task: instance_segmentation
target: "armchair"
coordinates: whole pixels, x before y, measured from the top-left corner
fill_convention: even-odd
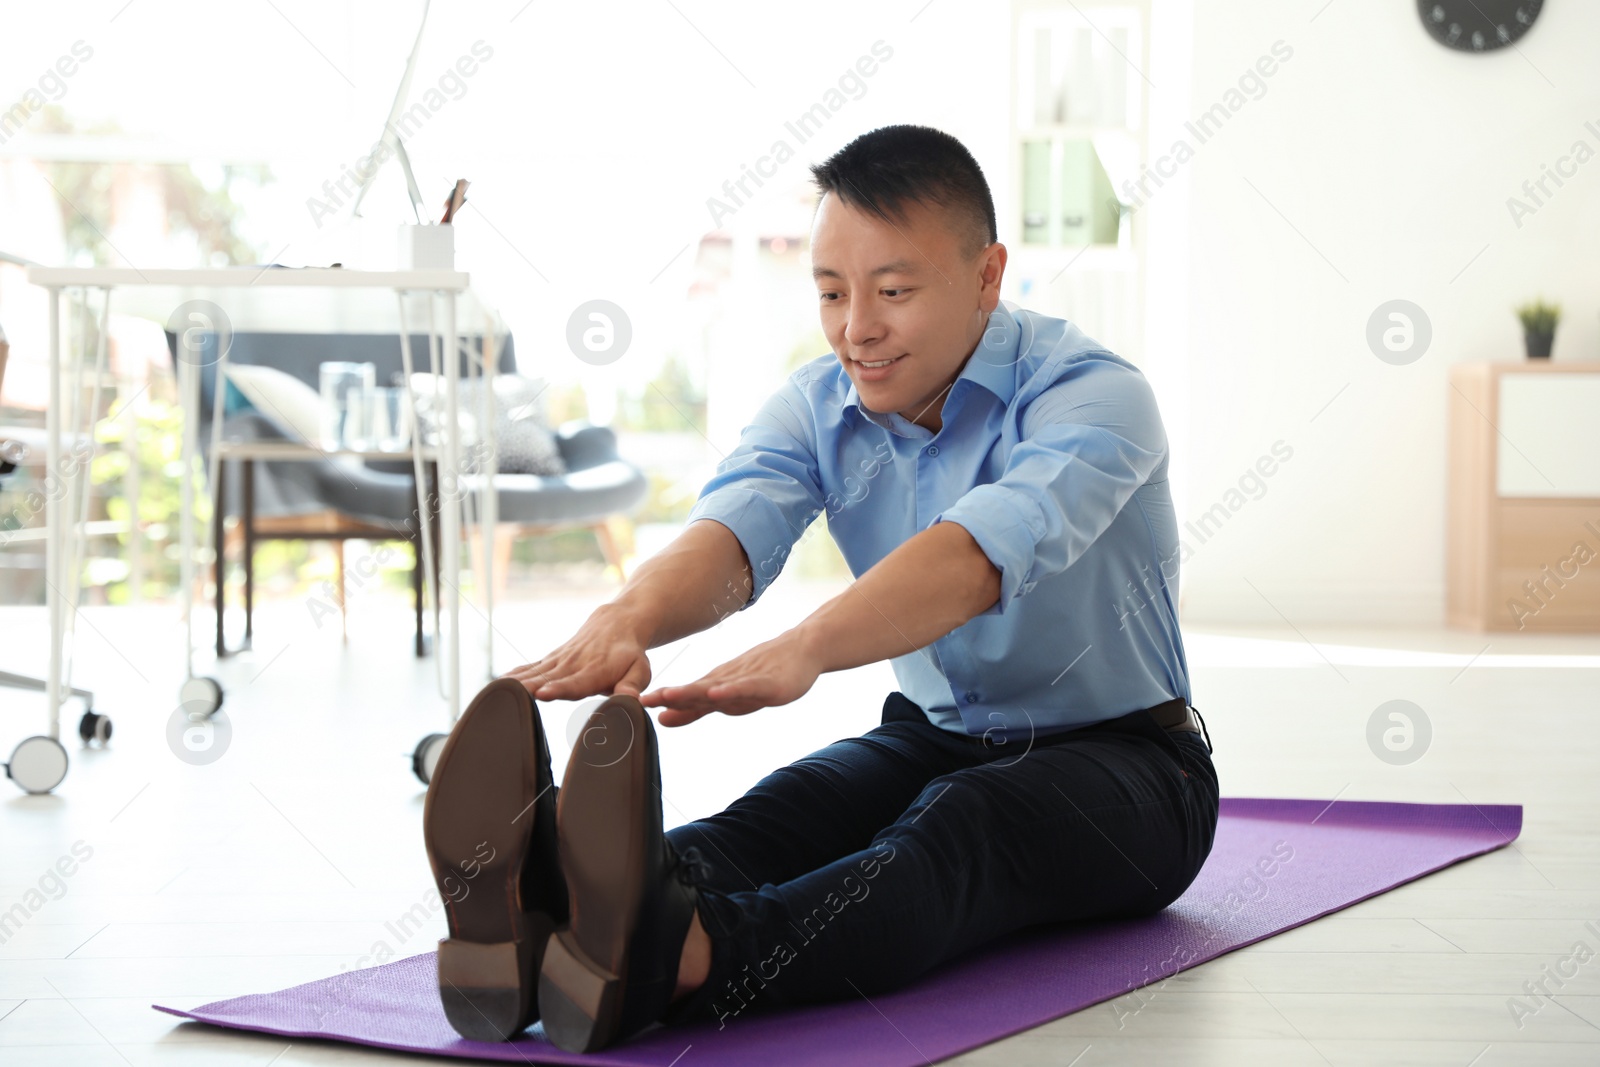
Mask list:
[[[216,510],[218,655],[228,654],[221,624],[227,545],[221,535],[223,516],[240,515],[247,643],[252,635],[254,545],[258,540],[312,538],[337,541],[341,550],[345,538],[418,541],[421,516],[436,522],[437,496],[436,474],[419,492],[408,456],[392,461],[372,461],[357,465],[325,458],[304,462],[272,460],[224,460],[214,496],[222,502]],[[581,527],[594,530],[608,562],[619,563],[605,521],[614,516],[634,512],[649,491],[642,471],[620,457],[612,430],[578,421],[559,426],[554,435],[567,469],[562,475],[499,474],[496,478],[498,510],[497,548],[504,533]],[[315,389],[321,362],[339,360],[375,363],[379,382],[386,383],[401,371],[400,345],[394,335],[235,333],[228,354],[229,363],[273,366]],[[300,438],[278,413],[251,409],[229,412],[225,406],[223,434],[226,441],[294,441]],[[209,453],[216,366],[202,368],[199,438],[203,452]],[[411,577],[416,621],[415,653],[427,655],[422,602],[421,551]],[[513,339],[506,335],[498,345],[498,372],[516,373]],[[413,335],[412,348],[426,362],[428,346],[425,335]],[[167,333],[168,349],[176,360],[177,337]]]

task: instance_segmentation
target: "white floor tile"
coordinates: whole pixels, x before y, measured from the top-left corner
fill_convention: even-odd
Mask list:
[[[323,978],[385,951],[397,957],[430,950],[443,931],[419,837],[423,788],[409,773],[409,752],[423,734],[448,728],[430,662],[411,659],[403,603],[359,603],[347,648],[334,629],[306,628],[301,604],[266,601],[257,624],[257,649],[204,670],[222,679],[233,737],[223,758],[204,768],[178,761],[164,739],[180,676],[177,616],[171,608],[86,609],[79,671],[117,727],[110,750],[71,749],[71,774],[55,796],[0,795],[0,908],[44,884],[43,904],[0,935],[0,1062],[34,1065],[455,1063],[183,1024],[148,1007],[155,1000],[184,1006]],[[1527,990],[1583,941],[1600,952],[1600,918],[1600,785],[1591,768],[1599,743],[1600,639],[1579,635],[1485,637],[1442,630],[1331,629],[1307,633],[1316,648],[1287,628],[1204,630],[1185,628],[1197,702],[1208,720],[1225,795],[1525,804],[1525,827],[1515,843],[1141,990],[951,1060],[970,1065],[1094,1064],[1543,1065],[1600,1063],[1600,959],[1582,964],[1539,1002]],[[879,664],[826,677],[797,705],[660,733],[668,823],[674,824],[718,811],[770,768],[876,724],[893,672]],[[791,625],[838,588],[781,583],[736,622],[651,653],[660,684],[686,680]],[[539,603],[511,602],[497,615],[499,670],[545,654],[612,590],[605,588]],[[1394,768],[1366,749],[1365,722],[1377,704],[1396,696],[1418,703],[1434,722],[1433,748],[1416,764]],[[0,647],[42,663],[42,610],[0,609]],[[0,720],[0,750],[42,726],[36,707],[20,697]],[[561,772],[574,705],[554,701],[542,708]],[[89,853],[59,885],[47,876],[75,845]],[[476,636],[464,656],[470,670],[483,665]],[[1510,1003],[1537,1006],[1518,1028]]]

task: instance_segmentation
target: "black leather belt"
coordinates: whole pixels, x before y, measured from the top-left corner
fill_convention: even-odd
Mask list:
[[[1174,699],[1148,709],[1157,724],[1170,731],[1199,733],[1204,734],[1203,726],[1195,709],[1191,708],[1182,697]]]

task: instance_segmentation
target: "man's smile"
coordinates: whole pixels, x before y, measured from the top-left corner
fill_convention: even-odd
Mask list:
[[[863,381],[876,381],[889,375],[897,364],[906,358],[906,353],[886,360],[864,361],[852,358],[851,362],[857,366],[857,373]]]

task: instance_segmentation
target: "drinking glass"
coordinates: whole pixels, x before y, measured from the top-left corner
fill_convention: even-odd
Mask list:
[[[398,387],[380,387],[373,390],[369,426],[369,430],[373,445],[377,450],[387,452],[401,452],[409,449],[412,430],[405,389]]]
[[[372,392],[375,386],[375,364],[331,361],[320,364],[319,377],[322,406],[322,448],[333,451],[345,449],[365,450],[369,444],[368,424]]]

